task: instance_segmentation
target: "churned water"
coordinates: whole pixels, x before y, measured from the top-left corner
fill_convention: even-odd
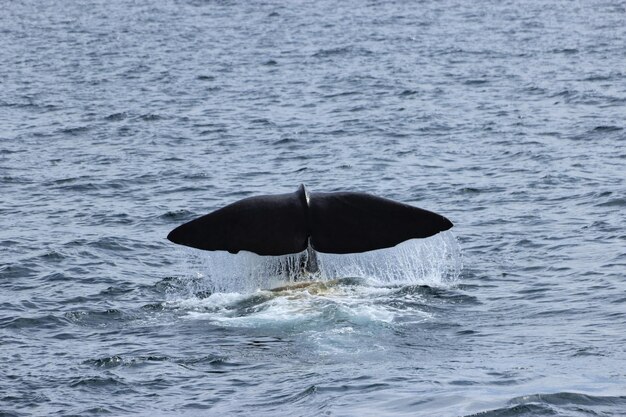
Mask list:
[[[10,416],[45,415],[225,415],[626,416],[626,4],[622,1],[296,1],[124,0],[46,1],[3,1],[0,20],[0,414]],[[391,198],[441,213],[456,223],[451,232],[378,252],[347,256],[321,255],[322,271],[311,286],[269,290],[285,284],[293,257],[266,259],[250,254],[207,253],[176,247],[164,238],[177,225],[246,196],[294,191],[301,182],[314,191],[355,190]]]

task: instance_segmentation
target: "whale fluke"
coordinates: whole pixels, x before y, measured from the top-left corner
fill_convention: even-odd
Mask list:
[[[391,247],[410,239],[429,237],[451,228],[453,224],[445,217],[429,211],[387,199],[362,193],[348,192],[338,193],[312,193],[310,200],[310,216],[313,232],[311,236],[311,246],[318,252],[342,254],[362,252]]]
[[[236,202],[184,224],[171,231],[166,238],[175,243],[209,251],[220,250],[236,253],[243,250],[263,255],[280,255],[301,252],[307,248],[308,242],[306,201],[300,190],[295,193],[251,197]]]
[[[175,243],[205,250],[220,250],[236,253],[243,250],[263,255],[282,255],[303,252],[309,245],[317,252],[344,254],[362,252],[391,247],[409,239],[429,237],[451,228],[453,224],[445,217],[435,213],[405,204],[363,193],[349,192],[325,193],[308,193],[303,185],[294,193],[252,197],[241,200],[184,224],[171,231],[166,238]]]

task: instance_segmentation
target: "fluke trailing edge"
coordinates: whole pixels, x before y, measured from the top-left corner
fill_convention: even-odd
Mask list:
[[[435,213],[391,200],[362,193],[350,192],[308,193],[303,184],[295,193],[251,197],[238,201],[180,226],[169,233],[168,239],[175,243],[205,250],[220,250],[236,253],[243,250],[263,255],[283,255],[301,252],[309,247],[319,252],[341,254],[362,252],[391,247],[410,239],[428,237],[451,228],[453,224],[445,217]]]

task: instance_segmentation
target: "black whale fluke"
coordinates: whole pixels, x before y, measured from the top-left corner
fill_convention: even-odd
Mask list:
[[[263,255],[280,255],[304,251],[308,245],[307,208],[304,193],[299,191],[295,193],[251,197],[238,201],[180,226],[169,233],[168,239],[175,243],[206,250],[222,250],[234,253],[244,250]]]
[[[362,193],[350,192],[324,193],[310,193],[301,185],[296,193],[251,197],[238,201],[180,226],[169,233],[168,239],[175,243],[205,250],[222,250],[234,253],[244,250],[263,255],[280,255],[303,252],[309,244],[318,252],[343,254],[362,252],[391,247],[409,239],[429,237],[451,228],[453,224],[445,217],[435,213],[391,200]]]

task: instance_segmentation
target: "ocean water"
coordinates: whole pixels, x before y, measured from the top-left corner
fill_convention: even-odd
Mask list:
[[[623,1],[304,1],[118,0],[50,1],[17,0],[2,3],[0,24],[0,416],[68,415],[529,416],[624,416],[626,409],[626,5]],[[287,283],[277,272],[294,257],[262,258],[252,254],[209,253],[178,247],[164,238],[176,225],[247,196],[295,191],[301,182],[314,191],[354,190],[376,194],[442,213],[456,224],[449,232],[363,255],[321,255],[322,273],[310,287],[269,290]]]

